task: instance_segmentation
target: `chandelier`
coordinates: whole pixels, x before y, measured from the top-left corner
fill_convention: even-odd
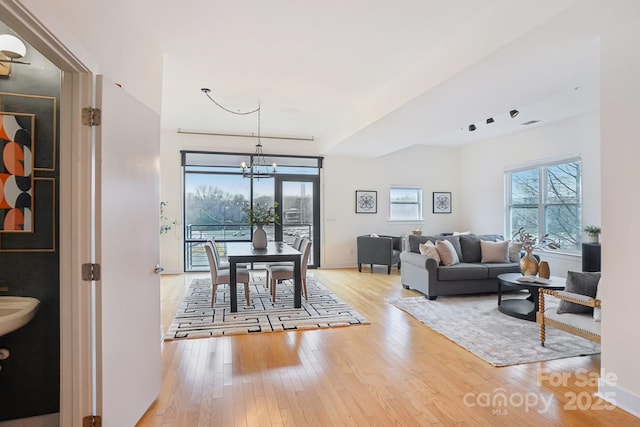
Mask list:
[[[250,165],[243,161],[241,165],[243,177],[251,179],[271,178],[275,176],[276,172],[276,163],[268,164],[264,155],[260,137],[261,114],[261,106],[259,103],[257,108],[249,111],[233,111],[218,103],[210,94],[211,90],[207,88],[202,88],[201,90],[212,102],[225,111],[237,115],[247,115],[257,113],[257,139],[258,141],[255,147],[255,153],[250,158]]]

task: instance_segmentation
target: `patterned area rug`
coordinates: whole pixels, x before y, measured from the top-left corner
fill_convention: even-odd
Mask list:
[[[596,354],[600,352],[600,346],[590,341],[551,327],[546,328],[545,348],[540,345],[538,323],[514,318],[502,313],[497,309],[497,295],[483,295],[481,296],[441,297],[432,301],[422,297],[398,298],[387,300],[393,305],[405,311],[423,323],[494,366],[505,366],[578,356]]]
[[[316,281],[309,277],[307,281],[308,300],[302,299],[302,307],[298,309],[293,308],[293,282],[289,280],[277,285],[276,301],[272,303],[270,294],[264,283],[264,277],[261,281],[250,283],[251,306],[246,306],[243,284],[238,286],[238,312],[230,313],[230,294],[228,285],[218,286],[214,308],[211,308],[211,283],[209,279],[193,279],[188,289],[173,321],[163,339],[167,340],[280,331],[338,327],[370,323],[365,318]]]

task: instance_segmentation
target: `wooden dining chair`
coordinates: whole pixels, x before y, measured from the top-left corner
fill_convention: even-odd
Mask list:
[[[276,291],[276,285],[279,280],[294,279],[294,265],[274,265],[266,268],[271,277],[270,280],[270,286],[272,299],[275,303]],[[308,299],[307,292],[307,281],[306,279],[307,267],[309,256],[311,250],[312,242],[307,239],[303,239],[301,245],[302,256],[301,263],[301,274],[302,292],[305,299]]]
[[[209,240],[205,244],[205,248],[210,268],[211,274],[212,289],[211,306],[212,308],[214,306],[215,296],[218,284],[230,284],[230,268],[219,268],[217,250]],[[236,282],[244,284],[245,297],[247,305],[250,305],[249,286],[250,277],[249,272],[246,268],[241,267],[237,267]]]

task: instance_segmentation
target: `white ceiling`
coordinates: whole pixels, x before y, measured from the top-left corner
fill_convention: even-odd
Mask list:
[[[233,110],[249,110],[261,103],[261,134],[314,138],[322,154],[378,156],[416,144],[461,145],[524,129],[523,122],[541,120],[536,126],[599,108],[599,33],[625,19],[627,1],[580,0],[447,0],[327,0],[320,2],[284,0],[195,0],[184,2],[137,0],[149,6],[141,25],[148,23],[165,53],[163,85],[162,126],[169,129],[229,133],[256,133],[256,116],[236,116],[219,109],[201,93],[200,88],[209,87],[215,100]],[[507,112],[517,108],[521,114],[512,120]],[[479,128],[473,133],[466,129],[473,122]],[[489,116],[496,120],[492,125],[484,122]]]

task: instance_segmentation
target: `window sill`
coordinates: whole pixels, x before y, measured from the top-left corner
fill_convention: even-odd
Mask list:
[[[581,258],[582,254],[578,252],[564,252],[556,250],[536,250],[535,253],[544,254],[544,258],[552,258],[561,259],[574,260],[577,258]]]

